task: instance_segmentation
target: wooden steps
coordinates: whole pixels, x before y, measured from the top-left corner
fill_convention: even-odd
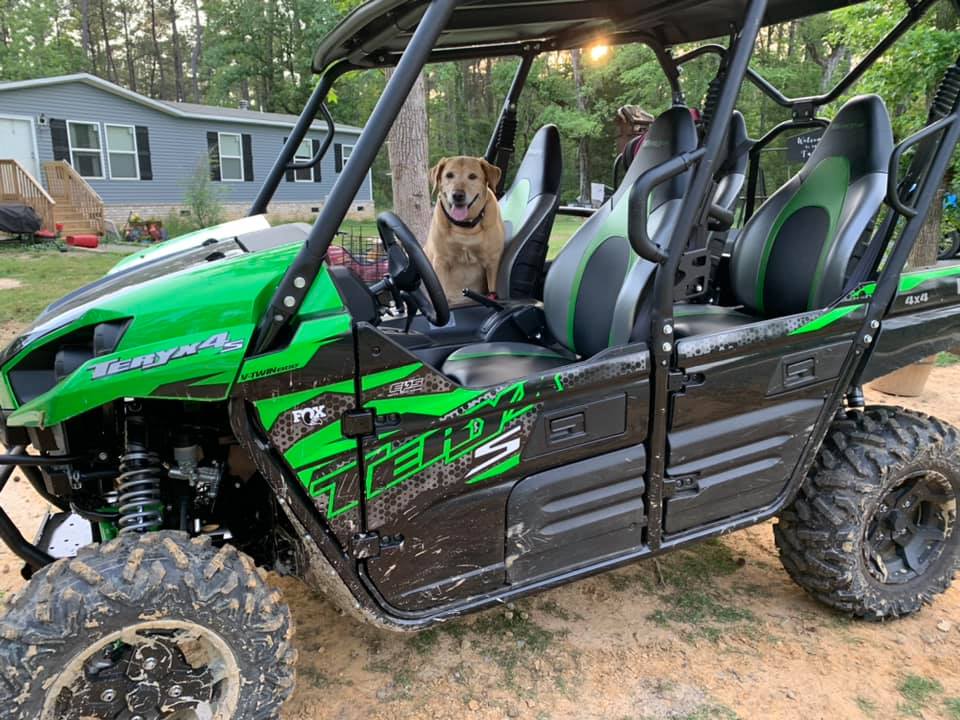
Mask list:
[[[43,169],[46,179],[47,190],[15,160],[0,158],[0,201],[21,203],[33,207],[41,217],[43,230],[53,231],[57,224],[63,225],[61,235],[103,235],[105,214],[103,201],[93,188],[65,161],[54,161],[43,163]]]
[[[63,225],[62,235],[91,234],[100,234],[96,224],[85,217],[83,213],[78,209],[69,205],[69,201],[65,199],[55,199],[57,204],[54,209],[54,218],[56,223]]]
[[[55,201],[54,216],[57,224],[63,224],[62,235],[104,235],[104,208],[103,201],[87,182],[66,161],[45,162],[43,167],[50,193]]]

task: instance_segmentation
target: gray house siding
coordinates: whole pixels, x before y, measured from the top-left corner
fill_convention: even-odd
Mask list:
[[[216,182],[222,188],[224,204],[247,203],[253,200],[281,148],[289,129],[248,123],[229,118],[216,121],[173,116],[94,86],[79,81],[52,85],[0,91],[0,112],[33,116],[40,164],[55,159],[50,123],[40,128],[36,120],[42,114],[49,120],[99,123],[100,128],[102,165],[105,179],[86,179],[107,205],[138,206],[176,205],[182,203],[187,182],[199,165],[205,173],[209,167],[207,132],[230,132],[250,135],[253,180]],[[104,124],[143,126],[148,129],[152,180],[131,180],[109,179]],[[319,165],[321,182],[293,182],[282,180],[274,197],[274,203],[323,204],[339,174],[336,170],[333,145]],[[353,146],[358,136],[358,132],[338,130],[333,142]],[[357,196],[356,203],[372,203],[372,183],[368,172],[367,180]],[[322,140],[325,132],[313,129],[307,137]]]

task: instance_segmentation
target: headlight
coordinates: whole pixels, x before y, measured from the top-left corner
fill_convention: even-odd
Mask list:
[[[128,324],[128,319],[101,323],[76,330],[34,349],[8,371],[9,382],[18,402],[23,404],[46,392],[89,360],[95,357],[112,353],[117,346]],[[21,339],[21,349],[28,341],[29,335]]]

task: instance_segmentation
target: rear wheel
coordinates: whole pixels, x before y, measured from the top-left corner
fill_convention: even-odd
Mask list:
[[[862,412],[850,411],[832,427],[797,499],[781,516],[773,531],[783,564],[792,578],[818,600],[854,615],[874,619],[897,617],[915,612],[949,586],[960,562],[960,534],[955,527],[960,486],[960,442],[956,428],[933,418],[903,409],[872,407]]]
[[[249,559],[230,547],[214,548],[206,538],[192,540],[184,533],[158,532],[141,536],[125,535],[104,545],[85,548],[73,559],[59,561],[38,572],[24,590],[13,599],[0,628],[0,717],[48,720],[77,720],[90,717],[130,720],[228,720],[234,718],[273,718],[292,689],[295,655],[291,642],[293,631],[289,611]]]
[[[960,231],[955,230],[943,233],[938,249],[938,259],[953,259],[960,251]]]

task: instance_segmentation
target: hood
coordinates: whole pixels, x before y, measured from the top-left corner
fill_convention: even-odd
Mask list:
[[[248,233],[269,228],[270,225],[265,215],[261,214],[242,218],[177,236],[164,242],[149,246],[124,258],[108,271],[109,274],[177,253],[188,250]]]
[[[49,426],[116,399],[127,397],[204,400],[221,400],[227,398],[251,337],[273,291],[298,250],[299,243],[289,242],[251,252],[234,239],[145,261],[140,265],[118,271],[72,293],[50,305],[32,325],[0,355],[0,410],[15,410],[8,418],[9,426]],[[341,298],[325,270],[317,277],[304,304],[312,313],[345,313]]]

